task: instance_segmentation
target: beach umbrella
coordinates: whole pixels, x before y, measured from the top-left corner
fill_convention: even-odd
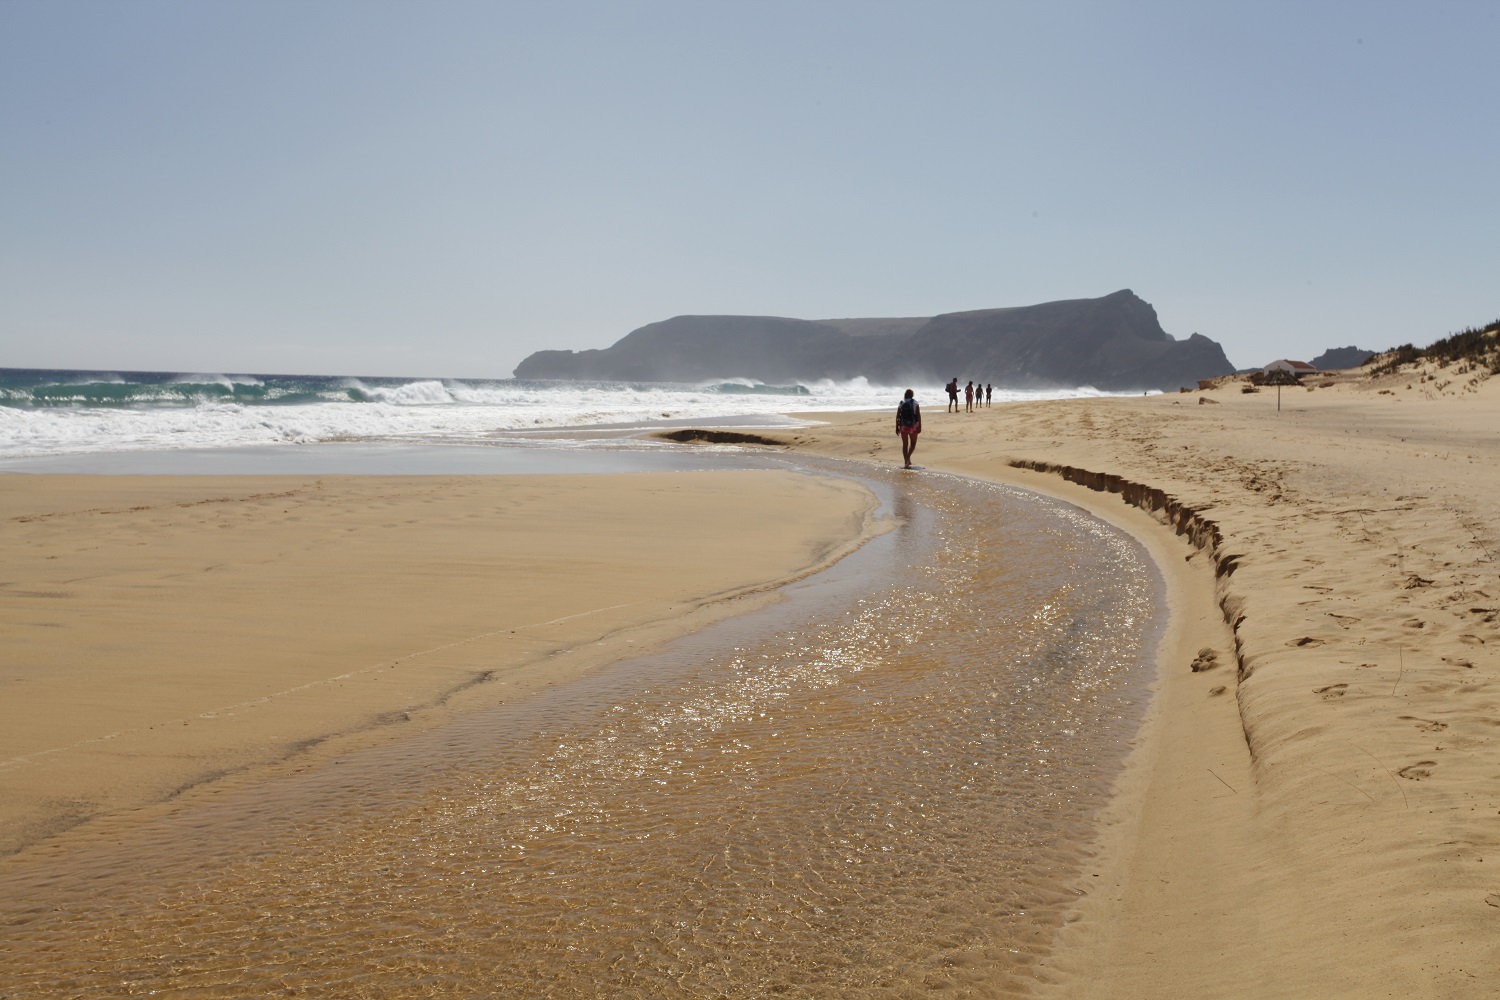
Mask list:
[[[1293,373],[1284,369],[1274,369],[1266,372],[1260,382],[1261,385],[1275,385],[1277,389],[1277,408],[1279,413],[1281,407],[1281,386],[1286,385],[1296,385],[1300,384],[1297,376]]]

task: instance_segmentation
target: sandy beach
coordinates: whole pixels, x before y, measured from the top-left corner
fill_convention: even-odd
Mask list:
[[[1329,379],[1296,388],[1244,393],[1241,380],[1193,393],[1014,405],[947,415],[929,398],[917,464],[1044,491],[1079,504],[1139,535],[1168,575],[1174,627],[1163,649],[1153,707],[1076,890],[1079,895],[1043,971],[1042,995],[1064,997],[1472,997],[1492,994],[1500,956],[1500,782],[1495,763],[1500,720],[1500,439],[1500,382],[1435,370],[1372,379]],[[889,417],[850,416],[796,435],[794,447],[885,462],[901,461]]]
[[[1022,487],[1072,502],[1138,537],[1165,575],[1170,616],[1149,711],[1049,953],[1035,971],[1039,995],[1061,997],[1488,996],[1500,953],[1500,796],[1495,754],[1500,718],[1500,533],[1500,382],[1416,376],[1326,381],[1247,394],[1237,380],[1195,393],[1018,404],[946,415],[929,399],[917,466]],[[97,830],[210,779],[249,780],[328,759],[329,754],[544,689],[774,596],[774,587],[839,557],[872,531],[872,497],[859,486],[819,477],[759,471],[595,477],[0,477],[6,531],[3,698],[0,702],[0,848],[44,857],[72,826]],[[822,425],[777,434],[791,450],[889,465],[901,461],[889,414],[817,415]]]
[[[492,477],[0,476],[4,531],[0,743],[0,852],[12,853],[67,829],[163,802],[187,788],[293,759],[300,768],[357,742],[434,724],[458,710],[524,696],[773,597],[775,587],[840,557],[870,532],[873,497],[849,481],[772,471]]]

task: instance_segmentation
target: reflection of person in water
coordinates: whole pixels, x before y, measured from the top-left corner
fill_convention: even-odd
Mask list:
[[[911,458],[921,430],[921,419],[920,408],[914,397],[914,390],[906,389],[904,397],[898,405],[896,416],[896,431],[901,440],[903,456],[904,468],[912,468]]]

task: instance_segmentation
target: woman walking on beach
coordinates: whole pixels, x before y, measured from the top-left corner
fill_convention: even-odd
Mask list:
[[[966,412],[972,412],[974,408],[974,383],[971,381],[966,384],[965,390]]]
[[[904,468],[908,469],[912,468],[911,458],[921,430],[921,419],[920,408],[914,397],[914,390],[906,389],[904,397],[898,405],[896,416],[896,431],[902,442]]]

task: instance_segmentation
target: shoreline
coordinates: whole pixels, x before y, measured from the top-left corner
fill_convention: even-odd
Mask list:
[[[645,947],[663,931],[697,943],[677,954],[711,983],[793,982],[804,965],[823,986],[864,984],[883,969],[898,982],[1022,986],[1038,945],[1050,941],[1088,835],[1143,708],[1161,614],[1160,577],[1137,542],[1067,504],[950,475],[911,481],[895,470],[860,472],[850,463],[796,462],[865,481],[900,522],[827,572],[785,589],[785,603],[726,621],[666,649],[494,709],[480,708],[422,735],[394,728],[368,752],[344,747],[332,761],[307,761],[198,789],[168,808],[72,839],[74,850],[9,874],[18,918],[14,951],[40,985],[53,966],[35,947],[75,940],[94,983],[143,954],[173,953],[171,925],[180,923],[183,972],[262,968],[264,920],[243,926],[238,914],[286,914],[272,924],[314,932],[373,894],[388,904],[348,928],[363,934],[399,921],[400,898],[427,897],[424,921],[442,920],[448,878],[430,879],[433,864],[457,876],[505,855],[494,881],[461,879],[474,893],[497,893],[475,911],[492,917],[527,909],[516,880],[556,871],[580,906],[546,918],[581,932],[561,936],[597,958]],[[735,961],[736,975],[719,980],[745,921],[794,949]],[[455,953],[513,964],[539,957],[517,912],[517,942]],[[308,983],[346,952],[328,940],[297,967]],[[589,914],[633,908],[637,920],[596,937]],[[329,887],[325,912],[288,886],[287,876]],[[95,945],[91,927],[156,928]],[[955,646],[948,640],[988,621],[1014,625]],[[1100,567],[1117,567],[1138,585],[1123,592],[1100,577]],[[643,984],[666,970],[659,955],[638,969]],[[603,964],[564,993],[587,996]],[[369,956],[402,953],[371,941]],[[220,947],[247,934],[261,945]],[[1114,637],[1110,621],[1136,622]],[[1035,670],[1055,680],[1037,690]]]
[[[1500,786],[1491,775],[1500,700],[1496,524],[1500,518],[1500,442],[1482,428],[1500,426],[1500,382],[1477,379],[1448,391],[1414,374],[1303,386],[1282,401],[1227,380],[1211,390],[1143,398],[1056,401],[929,417],[916,461],[931,468],[1015,485],[1067,500],[1128,530],[1146,544],[1168,579],[1170,613],[1151,708],[1075,890],[1079,896],[1040,971],[1040,995],[1065,997],[1215,996],[1250,991],[1259,996],[1480,996],[1486,971],[1499,966]],[[793,450],[877,461],[900,461],[888,417],[851,414],[790,435]]]
[[[837,560],[879,531],[874,495],[848,480],[764,470],[515,476],[0,476],[9,539],[3,631],[9,654],[0,681],[11,694],[0,705],[0,849],[16,864],[29,852],[65,850],[64,831],[92,836],[207,782],[263,776],[390,736],[391,724],[428,729],[455,713],[558,685],[720,619],[776,600],[778,588]]]
[[[930,415],[917,457],[919,465],[1025,489],[1073,504],[1138,538],[1162,570],[1169,614],[1147,715],[1107,807],[1050,953],[1037,967],[1039,996],[1102,998],[1251,992],[1268,996],[1481,996],[1485,971],[1500,964],[1494,918],[1500,899],[1500,786],[1491,775],[1500,708],[1497,671],[1500,538],[1500,445],[1485,428],[1500,426],[1500,384],[1492,380],[1448,393],[1412,376],[1304,387],[1283,399],[1241,392],[1236,381],[1193,394],[1012,403],[968,414]],[[745,590],[711,590],[644,620],[566,625],[537,656],[572,663],[571,674],[549,674],[537,664],[505,676],[511,698],[630,655],[775,596],[787,578],[771,576]],[[810,414],[820,424],[778,432],[792,450],[837,458],[900,463],[888,413]],[[330,741],[232,772],[254,780],[392,734],[380,727],[345,730]],[[478,683],[411,713],[404,725],[427,726],[494,696],[496,687]],[[129,477],[0,476],[0,490],[67,479],[115,498]],[[869,536],[872,505],[868,497],[833,517],[849,547]],[[808,572],[837,558],[841,552],[813,543],[802,551]],[[566,476],[539,503],[567,503],[584,477]],[[272,493],[264,477],[230,476],[228,489]],[[763,471],[679,474],[690,480],[730,476],[809,476]],[[372,488],[374,476],[291,477]],[[57,596],[37,587],[30,608],[56,607]],[[473,527],[454,522],[454,551],[462,551]],[[198,502],[183,496],[162,505],[189,512]],[[757,490],[747,505],[764,509],[769,490]],[[738,536],[732,560],[757,547]],[[91,824],[101,835],[129,814]],[[547,477],[515,477],[545,493]],[[33,847],[44,853],[66,848],[61,838]],[[415,490],[425,477],[388,477]],[[637,514],[660,501],[647,488]],[[203,487],[211,477],[173,477]],[[492,477],[451,477],[470,486]],[[605,510],[620,498],[605,486]],[[371,524],[399,523],[383,512]]]

